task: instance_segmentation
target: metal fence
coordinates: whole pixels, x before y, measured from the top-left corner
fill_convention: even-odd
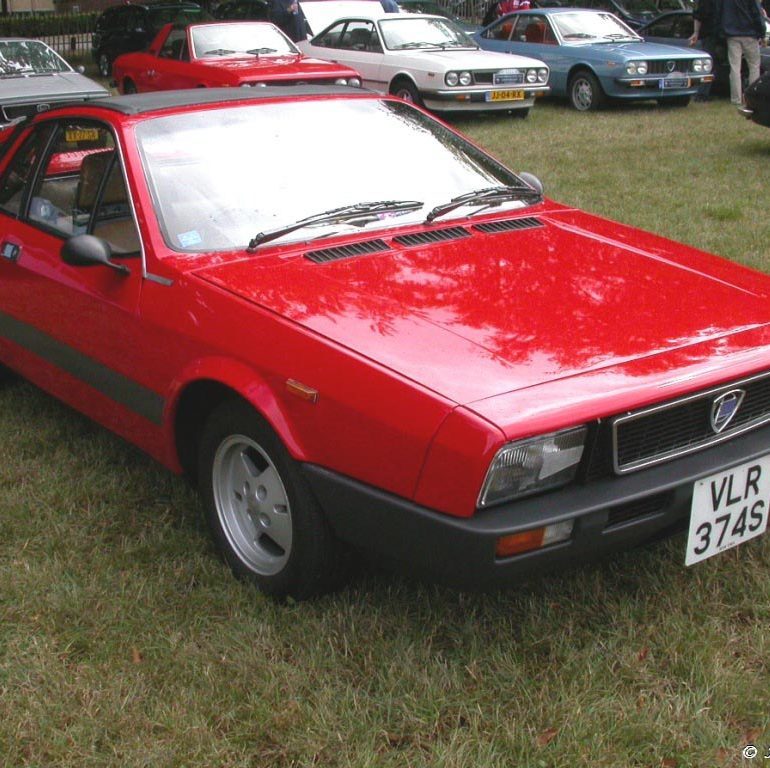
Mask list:
[[[0,16],[0,37],[22,37],[43,40],[66,59],[89,59],[91,54],[91,38],[95,25],[97,14],[76,14],[49,14],[14,16]]]

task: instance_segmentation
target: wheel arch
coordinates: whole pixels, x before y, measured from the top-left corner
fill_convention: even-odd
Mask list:
[[[569,85],[574,75],[581,71],[586,71],[593,75],[598,81],[601,86],[601,79],[593,67],[588,63],[584,61],[575,63],[571,66],[567,74],[566,83],[568,89]]]
[[[412,75],[404,70],[395,74],[391,79],[388,86],[388,92],[392,94],[395,84],[402,80],[409,82],[412,85],[420,92],[420,88]]]
[[[215,408],[227,400],[240,400],[246,403],[264,418],[279,437],[292,456],[301,459],[305,454],[282,404],[262,377],[246,365],[232,361],[219,359],[210,359],[196,363],[175,385],[167,409],[167,436],[176,463],[186,476],[194,480],[196,476],[199,441],[206,421]]]

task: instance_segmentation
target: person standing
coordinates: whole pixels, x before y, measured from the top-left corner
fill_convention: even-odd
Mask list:
[[[758,0],[722,0],[720,19],[721,30],[727,42],[728,56],[730,68],[730,97],[733,104],[740,107],[743,103],[741,70],[744,57],[748,67],[748,84],[752,83],[760,77],[760,40],[765,37],[765,24]]]
[[[716,21],[714,17],[715,13],[715,0],[697,0],[693,13],[693,33],[688,41],[689,45],[705,51],[711,55],[714,67],[716,70],[720,44],[723,56],[724,48],[724,41],[719,41],[717,37]],[[704,83],[699,86],[696,101],[707,101],[710,95],[711,83]]]
[[[303,34],[304,18],[300,13],[297,0],[271,0],[269,17],[271,22],[279,28],[294,42],[301,40],[305,35]]]

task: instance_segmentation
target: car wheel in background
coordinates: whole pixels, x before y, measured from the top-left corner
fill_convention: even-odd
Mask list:
[[[262,417],[243,401],[232,400],[220,405],[208,419],[202,435],[199,454],[199,482],[207,524],[221,554],[236,576],[253,582],[263,592],[273,597],[302,599],[328,591],[339,583],[342,570],[341,546],[332,533],[296,464],[276,434]]]
[[[102,52],[99,55],[97,60],[98,68],[100,75],[105,78],[110,76],[112,71],[112,64],[109,58],[106,53]]]
[[[123,84],[123,94],[134,94],[138,92],[135,84],[132,80],[127,78]]]
[[[416,86],[409,80],[403,77],[397,79],[391,84],[390,93],[404,100],[417,105],[422,105],[422,100]]]
[[[586,111],[597,109],[604,101],[604,95],[599,82],[594,74],[586,70],[580,70],[572,75],[569,82],[568,91],[568,96],[571,106],[579,111]]]

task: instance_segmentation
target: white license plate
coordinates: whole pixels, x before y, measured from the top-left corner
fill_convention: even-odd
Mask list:
[[[502,90],[500,91],[486,92],[486,101],[507,101],[522,100],[525,98],[525,94],[523,90]]]
[[[690,88],[690,79],[686,77],[672,77],[659,80],[659,89],[671,89]]]
[[[768,524],[768,503],[770,499],[770,455],[697,481],[694,486],[685,564],[689,566],[764,533]]]

